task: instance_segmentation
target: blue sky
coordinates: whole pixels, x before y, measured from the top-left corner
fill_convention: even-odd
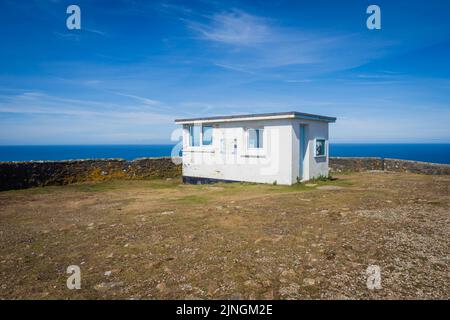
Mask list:
[[[297,111],[336,116],[339,121],[330,128],[331,142],[450,142],[450,2],[437,0],[417,1],[371,1],[357,0],[335,1],[122,1],[0,0],[1,41],[0,60],[0,144],[139,144],[170,142],[174,119],[180,117],[287,111]],[[382,30],[367,30],[366,25],[366,9],[372,3],[381,7]],[[75,3],[81,7],[81,30],[67,30],[66,25],[66,7]]]

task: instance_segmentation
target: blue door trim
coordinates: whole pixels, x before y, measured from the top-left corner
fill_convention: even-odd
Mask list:
[[[299,163],[299,173],[300,179],[304,179],[304,160],[306,152],[306,125],[300,124],[299,135],[300,148]]]

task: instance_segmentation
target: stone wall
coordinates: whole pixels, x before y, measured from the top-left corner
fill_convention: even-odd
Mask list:
[[[170,158],[143,158],[130,161],[121,159],[50,161],[10,162],[0,162],[0,190],[20,189],[39,186],[56,185],[61,185],[78,182],[89,181],[100,181],[114,178],[135,179],[162,178],[177,177],[181,175],[181,165],[175,165]]]
[[[423,162],[413,161],[394,159],[390,159],[386,158],[384,161],[384,167],[386,171],[408,172],[424,174],[437,175],[446,175],[450,174],[450,165],[446,164],[438,164]]]
[[[13,162],[0,162],[0,191],[50,185],[61,185],[78,182],[91,181],[100,181],[113,178],[134,179],[169,178],[181,177],[181,165],[176,165],[168,158],[145,158],[128,161],[119,159],[51,161]],[[409,172],[427,174],[450,174],[450,165],[393,159],[373,158],[353,158],[331,157],[329,163],[331,172],[354,172],[374,170],[382,170],[402,172]]]
[[[368,157],[360,157],[362,158],[354,157],[330,157],[329,162],[330,172],[358,172],[372,170],[384,170],[384,163],[382,158]]]
[[[424,174],[436,174],[434,175],[450,174],[450,165],[446,164],[438,164],[423,162],[396,159],[382,158],[374,158],[330,157],[329,161],[330,171],[333,172],[355,172],[375,170],[382,170],[398,172],[408,172]]]

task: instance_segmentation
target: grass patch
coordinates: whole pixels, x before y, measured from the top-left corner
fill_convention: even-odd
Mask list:
[[[122,189],[148,188],[156,190],[178,188],[181,182],[180,179],[173,179],[169,180],[155,179],[130,180],[120,179],[112,179],[110,180],[91,182],[80,182],[72,184],[40,187],[35,187],[24,189],[1,191],[0,194],[13,195],[36,195],[71,191],[88,192],[90,193],[105,192]]]
[[[64,189],[69,190],[71,190],[83,192],[104,192],[114,190],[120,188],[121,186],[117,181],[113,180],[109,181],[100,182],[92,183],[78,183],[65,186],[64,185]]]
[[[15,195],[13,194],[35,195],[69,191],[74,191],[94,193],[111,191],[123,189],[128,189],[145,188],[157,190],[178,188],[183,187],[192,188],[195,190],[202,189],[212,195],[229,194],[235,194],[243,192],[292,192],[309,191],[315,189],[315,187],[307,186],[303,183],[297,183],[290,186],[275,184],[261,184],[248,182],[220,183],[205,185],[184,185],[180,186],[181,182],[180,179],[173,179],[169,180],[157,179],[127,180],[121,179],[114,179],[105,181],[91,182],[83,182],[59,186],[54,186],[36,187],[27,189],[11,190],[1,192],[1,193]],[[321,185],[327,185],[348,186],[353,184],[349,180],[332,178],[332,179],[325,179],[311,180],[305,183]],[[191,198],[191,196],[187,196],[176,201],[196,204],[205,203],[209,200],[205,197]]]
[[[297,192],[312,191],[318,186],[330,185],[343,186],[349,186],[353,184],[347,179],[341,179],[333,178],[331,179],[324,179],[304,182],[291,185],[268,184],[245,182],[219,183],[204,185],[191,185],[195,191],[201,188],[201,190],[206,191],[212,196],[227,195],[232,195],[242,193],[282,193]],[[314,186],[309,186],[306,184],[314,184]]]
[[[187,196],[185,196],[181,198],[174,200],[178,203],[185,204],[205,204],[208,202],[208,198],[203,196],[191,195]]]
[[[153,189],[170,189],[179,187],[181,182],[179,179],[169,180],[163,180],[157,179],[159,180],[155,180],[151,179],[153,180],[143,180],[139,185],[139,187],[145,187]]]

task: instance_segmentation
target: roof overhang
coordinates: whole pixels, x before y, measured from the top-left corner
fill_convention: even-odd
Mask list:
[[[206,123],[218,123],[231,122],[248,121],[267,120],[290,119],[301,119],[306,120],[319,121],[331,123],[336,121],[336,117],[331,117],[319,115],[304,113],[297,112],[292,112],[269,113],[257,114],[236,115],[224,116],[208,117],[200,118],[178,119],[174,120],[176,124],[183,124]]]

